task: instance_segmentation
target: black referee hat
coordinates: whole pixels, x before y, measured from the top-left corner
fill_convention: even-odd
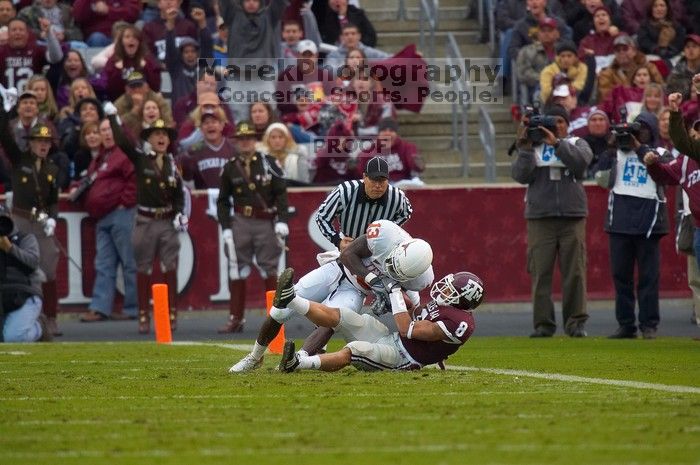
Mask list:
[[[389,168],[388,164],[386,160],[380,157],[375,157],[370,159],[366,166],[364,171],[365,175],[371,178],[375,178],[382,177],[388,179],[389,175]]]

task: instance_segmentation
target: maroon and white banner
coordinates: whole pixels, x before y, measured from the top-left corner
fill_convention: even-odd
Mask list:
[[[414,209],[413,218],[404,226],[408,232],[429,242],[433,246],[436,278],[450,272],[469,270],[480,276],[486,284],[487,301],[530,301],[530,279],[526,271],[526,225],[523,215],[524,188],[515,186],[478,186],[480,187],[428,188],[408,191]],[[178,274],[180,295],[178,305],[182,309],[205,309],[225,306],[229,297],[226,265],[218,224],[206,211],[210,206],[210,196],[204,191],[193,194],[193,209],[189,232],[181,235],[181,251]],[[83,307],[89,302],[94,278],[94,222],[68,202],[62,200],[57,236],[82,271],[61,256],[58,275],[62,308]],[[294,266],[299,277],[317,266],[316,254],[330,246],[317,229],[312,216],[327,194],[327,188],[310,188],[290,191],[289,198],[298,213],[290,221],[289,250],[283,258],[288,266]],[[588,264],[588,292],[591,299],[610,299],[614,297],[609,265],[608,238],[602,229],[607,202],[607,192],[595,186],[587,186],[590,213],[587,224]],[[672,233],[661,240],[661,281],[662,297],[678,297],[690,295],[687,285],[685,256],[676,254]],[[254,269],[248,284],[248,308],[263,307],[264,301],[262,281]],[[555,290],[559,290],[559,276],[555,272]],[[667,205],[674,205],[670,188],[671,197]],[[160,276],[156,265],[153,275]]]

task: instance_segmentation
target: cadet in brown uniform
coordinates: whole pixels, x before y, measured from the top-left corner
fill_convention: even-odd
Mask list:
[[[266,290],[275,290],[278,266],[285,239],[289,232],[287,224],[288,208],[286,185],[282,170],[273,157],[255,151],[256,132],[251,122],[240,122],[236,130],[236,143],[239,154],[227,162],[223,169],[218,200],[218,216],[229,261],[230,314],[228,323],[219,329],[220,334],[238,332],[243,329],[246,291],[245,281],[250,274],[254,256],[258,266],[263,270]],[[234,214],[229,213],[233,205]]]
[[[137,268],[137,286],[139,313],[139,333],[145,334],[150,331],[149,298],[153,260],[158,255],[168,288],[171,328],[176,330],[177,320],[176,300],[177,292],[177,263],[180,247],[178,232],[187,230],[188,217],[183,213],[184,205],[184,196],[182,180],[176,168],[172,154],[167,152],[170,142],[176,139],[175,129],[166,126],[163,120],[158,119],[149,128],[143,129],[140,136],[144,143],[143,148],[136,148],[128,141],[116,119],[116,109],[110,104],[105,104],[105,113],[109,116],[115,142],[134,164],[137,182],[137,212],[132,240]]]
[[[20,232],[35,235],[39,243],[40,255],[40,268],[46,276],[46,281],[42,284],[43,300],[42,312],[46,315],[48,329],[53,335],[60,336],[56,321],[57,306],[56,271],[59,255],[59,251],[53,236],[58,214],[58,202],[59,188],[57,184],[59,169],[57,165],[47,157],[51,147],[54,135],[48,126],[41,124],[34,125],[28,137],[29,142],[28,151],[21,151],[13,137],[13,133],[9,126],[9,118],[3,107],[2,99],[0,97],[0,143],[12,165],[11,176],[14,194],[12,216],[16,226]]]

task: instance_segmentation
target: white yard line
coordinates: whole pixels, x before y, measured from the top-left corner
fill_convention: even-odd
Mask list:
[[[212,346],[224,348],[233,350],[250,352],[253,349],[253,345],[247,344],[238,344],[216,343],[211,343],[191,341],[175,341],[171,343],[171,345],[192,346]]]
[[[625,387],[629,388],[655,390],[666,392],[700,394],[700,388],[696,387],[679,385],[671,385],[633,381],[611,379],[607,378],[596,378],[562,374],[556,373],[547,373],[531,371],[477,367],[461,366],[454,366],[450,365],[445,368],[454,371],[482,372],[507,376],[536,378],[556,381],[605,385]]]

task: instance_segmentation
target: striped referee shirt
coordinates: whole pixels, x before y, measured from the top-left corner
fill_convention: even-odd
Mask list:
[[[364,184],[361,180],[353,180],[344,182],[334,189],[320,206],[315,219],[318,226],[323,235],[337,247],[340,242],[341,236],[356,238],[364,234],[368,225],[375,221],[385,219],[402,226],[412,215],[412,206],[404,192],[390,185],[382,197],[375,199],[371,199],[366,195]],[[339,233],[333,226],[333,221],[337,216],[340,226]]]

